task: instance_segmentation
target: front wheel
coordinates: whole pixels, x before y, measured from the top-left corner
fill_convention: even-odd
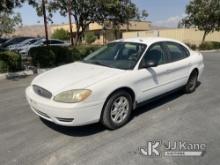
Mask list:
[[[198,80],[198,72],[197,71],[193,71],[190,76],[187,83],[184,88],[185,93],[191,93],[195,91],[197,86]]]
[[[124,125],[129,121],[131,115],[132,107],[132,99],[130,95],[130,94],[125,91],[119,91],[115,93],[108,99],[106,104],[103,110],[102,121],[103,125],[112,130],[119,128]]]

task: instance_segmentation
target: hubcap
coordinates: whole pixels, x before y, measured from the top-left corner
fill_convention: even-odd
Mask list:
[[[197,83],[197,76],[192,76],[192,77],[189,81],[189,89],[192,90],[196,87]]]
[[[124,121],[124,120],[127,116],[129,111],[129,102],[127,98],[123,96],[121,96],[117,98],[113,103],[111,109],[111,117],[112,121],[116,123],[120,123]]]

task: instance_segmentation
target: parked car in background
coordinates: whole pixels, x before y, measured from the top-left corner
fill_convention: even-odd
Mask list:
[[[10,39],[5,42],[1,45],[1,47],[6,48],[11,45],[20,43],[21,42],[25,40],[33,38],[34,37],[17,37]]]
[[[0,38],[0,46],[5,42],[10,39],[4,38]]]
[[[64,41],[56,39],[52,39],[48,40],[48,45],[55,46],[69,46],[70,44]],[[44,40],[43,45],[46,45],[47,44],[46,40]]]
[[[0,52],[6,50],[2,47],[1,46],[2,44],[8,40],[10,40],[5,38],[0,38]]]
[[[27,39],[23,41],[16,44],[10,45],[6,48],[10,50],[13,51],[19,51],[22,47],[30,45],[34,43],[39,40],[41,39],[39,38],[35,38],[31,39]]]
[[[139,38],[120,40],[115,41],[105,46],[88,56],[82,61],[69,64],[53,69],[38,76],[33,80],[31,84],[26,90],[26,97],[34,113],[43,118],[59,125],[70,126],[86,125],[91,123],[100,122],[110,129],[116,129],[126,124],[131,116],[131,112],[139,105],[156,97],[176,89],[182,88],[187,93],[193,93],[197,87],[197,83],[202,74],[204,68],[203,57],[199,52],[193,51],[187,46],[179,41],[161,38],[157,38]]]
[[[40,46],[47,45],[46,43],[46,39],[42,39],[38,40],[35,42],[31,44],[27,45],[24,46],[19,49],[19,53],[23,56],[27,56],[29,54],[29,50],[34,47],[38,47]],[[70,44],[65,42],[61,40],[50,39],[52,40],[48,40],[48,45],[53,46],[69,46]]]

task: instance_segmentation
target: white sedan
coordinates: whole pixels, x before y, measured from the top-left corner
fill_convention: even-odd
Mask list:
[[[40,117],[60,125],[67,126],[75,126],[84,125],[92,123],[100,122],[110,129],[116,129],[127,123],[130,119],[132,110],[146,101],[174,90],[181,88],[188,94],[196,90],[198,80],[202,74],[204,66],[203,61],[203,56],[198,52],[193,51],[184,44],[175,40],[160,38],[134,38],[132,39],[124,39],[115,41],[103,47],[90,55],[83,60],[55,68],[36,77],[31,84],[26,90],[26,96],[32,110]]]

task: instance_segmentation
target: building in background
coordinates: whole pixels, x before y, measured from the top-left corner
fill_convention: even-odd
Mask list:
[[[198,45],[201,43],[204,32],[196,29],[189,29],[167,28],[155,27],[151,25],[151,22],[147,21],[132,21],[127,25],[120,26],[119,33],[119,38],[123,38],[144,37],[163,37],[175,39],[186,43]],[[101,25],[97,23],[94,23],[90,24],[86,32],[92,32],[96,35],[96,40],[93,44],[104,44],[109,42],[116,39],[115,38],[115,37],[113,28],[111,24],[105,24],[105,26]],[[44,37],[45,35],[44,26],[38,25],[35,25],[31,26],[25,26],[17,28],[15,33],[14,33],[10,36],[23,36]],[[60,25],[52,25],[48,26],[49,37],[52,35],[55,30],[63,28],[64,30],[69,31],[69,25],[67,24],[62,24]],[[220,32],[214,32],[209,34],[208,34],[206,38],[206,41],[215,41],[220,42]],[[73,33],[77,32],[76,31],[76,26],[77,25],[73,24]]]
[[[96,42],[95,40],[94,44],[102,44],[107,43],[111,41],[115,40],[115,36],[113,28],[111,24],[109,23],[104,24],[106,25],[101,25],[97,23],[91,23],[86,31],[87,32],[92,32],[94,33],[96,37]],[[45,35],[44,26],[42,25],[32,25],[30,26],[26,26],[18,27],[15,32],[10,35],[10,37],[17,36],[27,36],[40,37],[44,37]],[[147,21],[130,21],[130,23],[122,26],[120,26],[118,33],[119,38],[122,38],[124,32],[128,32],[147,31],[151,29],[151,22]],[[59,29],[63,29],[69,32],[69,24],[61,24],[59,25],[52,25],[48,26],[48,34],[50,38],[52,34],[53,34],[55,30]],[[72,25],[73,35],[76,33],[76,25],[74,24]]]
[[[91,23],[86,31],[87,32],[92,32],[94,33],[96,37],[96,42],[95,40],[94,44],[103,44],[107,43],[116,39],[115,36],[113,28],[111,24],[112,23],[105,23],[105,25],[101,25],[97,23]],[[151,22],[147,21],[130,21],[129,24],[126,24],[122,26],[120,26],[118,34],[119,38],[122,38],[124,32],[128,31],[131,32],[143,31],[147,31],[151,29]],[[63,29],[67,31],[69,31],[69,26],[68,24],[64,24],[62,25],[53,25],[50,27],[51,31],[51,33],[52,35],[54,31],[58,29]],[[73,36],[76,31],[76,26],[74,23],[72,27],[73,32]]]
[[[123,34],[123,38],[143,37],[162,37],[174,39],[181,41],[185,43],[193,44],[197,45],[197,46],[201,44],[202,39],[204,32],[193,28],[191,29],[160,29],[147,31],[129,32],[124,32]],[[206,38],[206,41],[213,41],[220,42],[220,32],[214,32],[209,34],[208,34]]]

